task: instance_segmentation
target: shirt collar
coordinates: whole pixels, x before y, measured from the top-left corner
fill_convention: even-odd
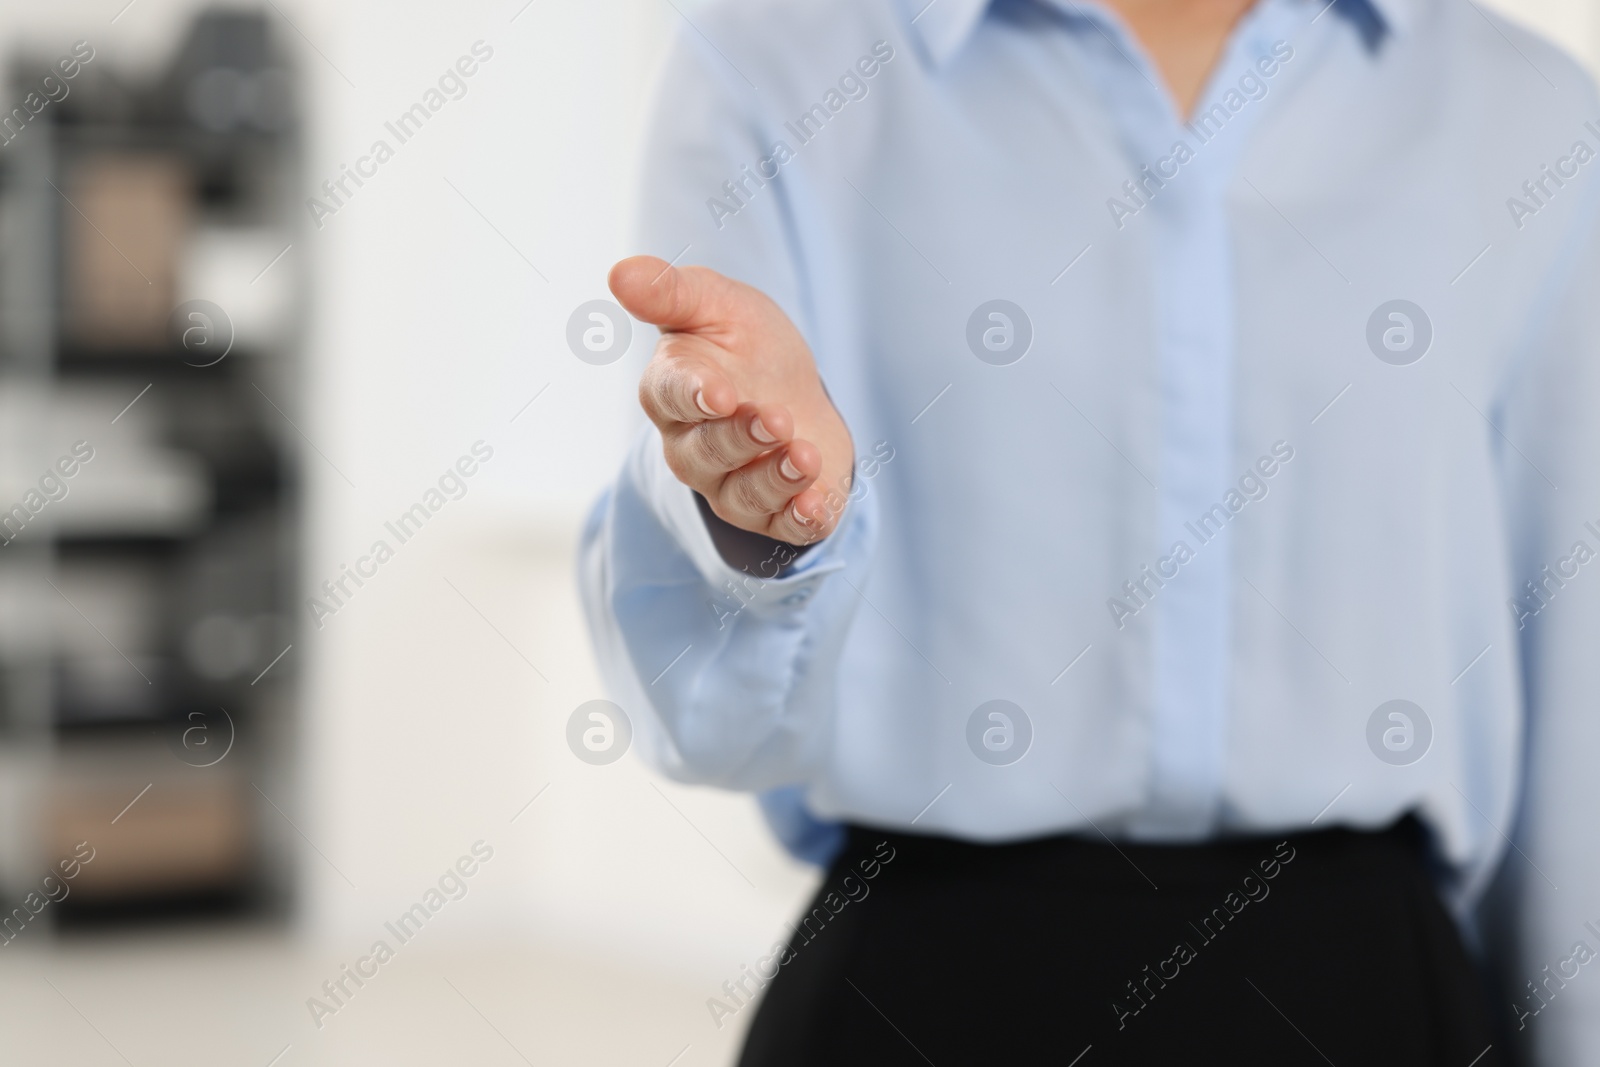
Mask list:
[[[962,48],[993,0],[899,0],[912,36],[920,45],[926,61],[935,67],[942,67]],[[1332,0],[1305,0],[1321,10],[1326,4],[1364,31],[1376,21],[1382,30],[1404,35],[1414,22],[1421,0]],[[1047,0],[1071,12],[1076,5],[1070,0]],[[1363,31],[1363,38],[1372,48],[1376,42],[1372,34]]]
[[[900,0],[900,7],[907,20],[909,34],[921,47],[926,61],[935,68],[944,66],[966,41],[987,9],[991,0]]]

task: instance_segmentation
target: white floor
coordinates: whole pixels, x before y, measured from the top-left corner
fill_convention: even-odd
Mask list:
[[[0,1059],[7,1063],[60,1063],[83,1067],[221,1067],[304,1067],[308,1065],[563,1064],[711,1067],[735,1062],[747,1011],[718,1031],[711,1023],[704,1001],[721,978],[708,974],[700,981],[671,980],[527,945],[461,947],[407,946],[318,1030],[305,1004],[326,978],[326,953],[299,947],[284,936],[221,927],[135,934],[25,946],[21,941],[0,953]]]

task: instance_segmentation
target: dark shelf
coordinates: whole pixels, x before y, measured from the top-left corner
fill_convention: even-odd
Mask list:
[[[56,364],[59,374],[80,374],[104,376],[130,376],[162,378],[183,376],[183,381],[200,386],[231,387],[247,373],[259,373],[258,367],[275,357],[237,347],[218,363],[201,367],[185,361],[195,358],[180,348],[167,349],[129,348],[93,348],[64,345],[58,351]]]
[[[129,399],[142,405],[117,426],[102,477],[125,480],[79,490],[81,530],[40,523],[0,563],[42,589],[44,617],[11,617],[12,624],[48,629],[48,640],[9,648],[0,660],[0,741],[47,765],[25,834],[49,852],[52,833],[72,842],[100,823],[107,782],[168,776],[118,827],[123,851],[108,841],[100,859],[50,915],[63,932],[282,912],[288,887],[279,874],[291,861],[280,842],[260,832],[259,799],[242,780],[245,767],[269,769],[285,757],[294,661],[273,661],[295,637],[299,439],[254,383],[288,408],[296,373],[295,327],[235,344],[218,363],[177,344],[173,323],[189,311],[179,300],[197,267],[221,272],[194,284],[225,291],[236,266],[220,245],[233,227],[295,241],[299,176],[298,87],[278,40],[282,30],[264,4],[261,10],[207,9],[196,14],[166,70],[150,76],[120,69],[107,49],[83,62],[68,94],[31,118],[26,134],[0,158],[7,263],[32,267],[3,272],[4,304],[17,317],[0,369],[8,381],[51,384],[62,401],[46,425],[110,417]],[[214,716],[223,707],[230,727],[226,763],[207,765],[183,748],[195,716]],[[17,100],[55,59],[31,50],[9,63],[8,81]],[[50,577],[82,619],[52,601],[39,576]],[[162,516],[191,521],[160,528]]]
[[[168,557],[178,554],[186,543],[198,540],[208,532],[210,526],[201,526],[192,530],[176,531],[169,534],[130,531],[122,533],[112,531],[91,533],[55,533],[54,540],[61,554],[69,560],[74,555],[101,558],[109,556]]]
[[[101,716],[83,713],[75,717],[63,715],[52,723],[53,733],[64,746],[80,743],[154,741],[174,749],[183,730],[193,721],[210,722],[210,719],[190,720],[191,712],[210,717],[221,707],[226,709],[237,732],[253,717],[252,693],[246,680],[229,686],[229,692],[210,694],[209,700],[192,691],[163,702],[162,709],[146,716]],[[69,709],[57,708],[61,713]],[[241,740],[238,747],[246,747]]]
[[[252,890],[246,880],[239,885],[185,893],[152,893],[117,900],[113,902],[85,901],[78,895],[70,894],[59,903],[51,906],[58,934],[66,937],[95,934],[105,930],[172,926],[260,916],[263,905],[260,895]]]

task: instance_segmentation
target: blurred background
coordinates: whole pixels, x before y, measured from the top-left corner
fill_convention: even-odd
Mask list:
[[[706,1003],[766,951],[816,884],[770,840],[751,799],[673,785],[648,773],[633,754],[599,766],[576,757],[566,738],[573,710],[601,696],[571,575],[579,523],[638,423],[633,390],[653,337],[639,328],[625,357],[600,366],[573,357],[565,336],[575,308],[603,295],[606,267],[626,252],[636,152],[661,54],[700,6],[687,0],[465,0],[451,5],[272,0],[260,6],[169,0],[68,0],[0,8],[0,1042],[5,1062],[245,1065],[571,1062],[692,1067],[733,1062],[749,1011],[716,1021]],[[1493,0],[1591,64],[1600,56],[1597,0]]]

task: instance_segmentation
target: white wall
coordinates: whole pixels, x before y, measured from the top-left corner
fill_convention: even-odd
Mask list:
[[[577,304],[603,294],[606,267],[625,251],[626,211],[647,90],[675,12],[660,0],[591,4],[504,4],[349,4],[315,10],[299,26],[327,54],[306,59],[317,119],[308,170],[319,180],[354,158],[479,38],[494,50],[461,100],[450,103],[331,219],[305,236],[319,296],[311,342],[307,432],[331,464],[309,455],[317,505],[312,574],[334,574],[479,438],[496,450],[469,488],[311,640],[306,745],[310,775],[304,828],[344,875],[309,853],[304,874],[309,926],[319,937],[365,937],[406,905],[478,836],[496,845],[497,861],[456,928],[566,942],[651,967],[736,970],[808,888],[807,874],[783,858],[763,833],[749,799],[652,784],[636,761],[595,769],[575,760],[563,743],[566,718],[579,703],[603,695],[587,652],[570,575],[576,522],[617,463],[634,414],[634,384],[649,344],[609,368],[577,362],[564,345],[565,320]],[[513,825],[510,817],[547,783],[549,791]]]

